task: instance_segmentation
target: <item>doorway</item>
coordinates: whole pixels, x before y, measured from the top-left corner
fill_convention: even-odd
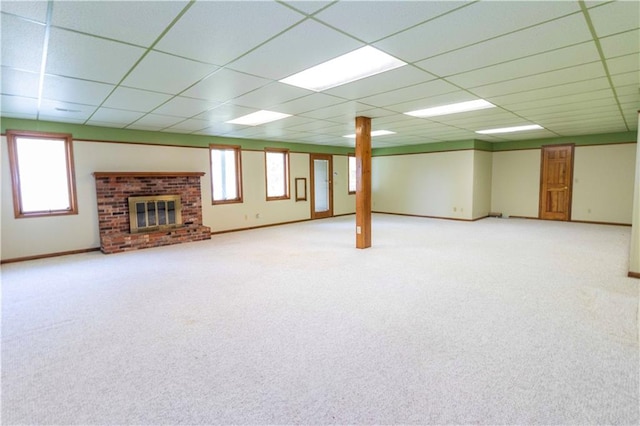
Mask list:
[[[332,155],[316,154],[310,154],[310,170],[311,180],[310,184],[311,196],[311,218],[314,219],[324,218],[333,216],[333,191],[332,178],[333,174]]]
[[[571,220],[571,210],[573,171],[574,145],[542,146],[541,159],[541,173],[540,196],[539,218],[550,220],[567,221]]]

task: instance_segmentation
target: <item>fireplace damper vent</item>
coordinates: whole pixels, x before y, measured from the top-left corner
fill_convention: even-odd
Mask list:
[[[135,233],[174,228],[182,225],[181,204],[180,195],[161,195],[157,196],[150,196],[128,197],[130,224],[130,232]]]

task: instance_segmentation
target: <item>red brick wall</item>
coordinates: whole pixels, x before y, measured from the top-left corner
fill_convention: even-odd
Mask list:
[[[202,225],[201,173],[180,173],[176,174],[142,173],[138,174],[132,173],[103,173],[95,173],[99,227],[101,243],[101,250],[105,253],[112,253],[143,248],[155,247],[185,242],[202,240],[211,238],[210,228]],[[181,198],[183,226],[178,228],[144,233],[130,234],[128,197],[135,196],[168,195],[177,193]]]

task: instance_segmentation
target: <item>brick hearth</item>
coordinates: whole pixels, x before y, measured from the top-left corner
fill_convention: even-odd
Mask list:
[[[102,252],[107,254],[139,249],[210,239],[212,230],[202,224],[202,205],[200,179],[204,174],[200,172],[95,172],[100,239]],[[183,225],[176,228],[130,234],[128,197],[135,196],[166,195],[168,194],[179,194],[181,199]]]

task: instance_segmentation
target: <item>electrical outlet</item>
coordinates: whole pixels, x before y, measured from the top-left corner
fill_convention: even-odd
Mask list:
[[[255,217],[256,219],[260,219],[260,213],[256,213]]]
[[[457,207],[453,207],[453,212],[457,212]]]

